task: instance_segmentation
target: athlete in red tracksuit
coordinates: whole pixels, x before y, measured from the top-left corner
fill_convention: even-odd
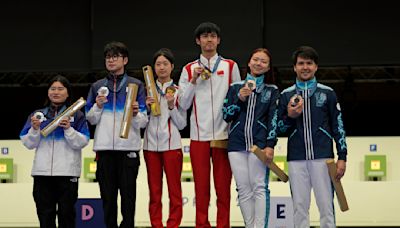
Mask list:
[[[217,47],[220,42],[220,30],[218,26],[210,22],[206,22],[199,25],[195,31],[196,43],[201,47],[201,54],[199,59],[188,64],[183,68],[179,82],[179,85],[183,93],[180,97],[180,106],[187,111],[192,105],[192,111],[190,121],[190,135],[191,139],[190,148],[190,155],[194,177],[196,204],[196,227],[211,227],[208,217],[208,211],[210,200],[210,173],[211,167],[210,156],[213,164],[213,176],[217,199],[217,227],[229,227],[230,203],[230,192],[232,175],[229,163],[228,155],[226,149],[216,148],[210,148],[210,140],[226,140],[228,137],[227,124],[223,119],[222,109],[224,100],[231,83],[241,80],[240,73],[237,65],[234,61],[223,58],[217,54]]]
[[[166,225],[167,228],[178,228],[182,218],[182,201],[181,176],[183,157],[181,149],[181,138],[179,130],[182,130],[186,125],[186,111],[179,107],[177,101],[179,94],[179,89],[173,82],[171,75],[174,65],[174,57],[172,53],[169,49],[163,48],[155,53],[153,60],[155,71],[158,78],[155,82],[158,93],[158,100],[161,110],[161,115],[157,116],[149,114],[150,118],[144,136],[143,148],[144,152],[144,157],[146,164],[150,197],[149,208],[149,213],[152,227],[156,228],[160,228],[164,227],[162,221],[162,205],[161,201],[162,197],[163,175],[163,170],[166,176],[169,196],[169,216]],[[149,112],[151,104],[156,100],[148,95],[146,102]]]

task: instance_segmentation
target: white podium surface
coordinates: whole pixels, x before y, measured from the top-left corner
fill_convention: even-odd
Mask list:
[[[341,212],[335,198],[336,226],[400,226],[400,199],[399,195],[400,183],[400,137],[347,137],[348,155],[347,170],[342,182],[348,202],[350,210],[346,212]],[[0,140],[0,148],[8,148],[8,154],[0,154],[0,157],[12,157],[14,161],[14,183],[0,183],[0,227],[39,227],[36,210],[32,195],[32,178],[30,174],[34,152],[25,148],[19,140]],[[148,211],[148,191],[146,169],[142,154],[141,155],[141,164],[137,181],[136,225],[140,227],[150,226]],[[387,178],[382,181],[365,181],[363,160],[366,154],[382,154],[387,156]],[[195,211],[194,200],[194,182],[182,182],[184,207],[181,226],[194,226]],[[285,202],[285,216],[291,217],[286,213],[290,213],[290,189],[288,183],[270,181],[269,187],[271,192],[271,212],[276,217],[276,207],[272,207],[277,202]],[[79,198],[100,198],[98,184],[81,178],[79,186]],[[236,200],[237,196],[234,180],[232,178],[231,193],[231,226],[243,226],[243,220]],[[209,218],[212,226],[215,226],[216,212],[216,201],[215,192],[211,184],[211,198],[209,212]],[[312,197],[310,212],[311,226],[319,226],[319,216],[314,197]],[[166,222],[168,210],[168,196],[167,187],[164,180],[163,197],[163,218]],[[286,138],[279,138],[278,144],[275,149],[275,155],[286,155]],[[92,142],[83,150],[83,157],[93,157]],[[279,225],[275,227],[292,227],[288,219],[284,225]],[[377,149],[375,152],[370,151],[370,145],[376,145]],[[189,140],[184,139],[183,144],[188,146]]]

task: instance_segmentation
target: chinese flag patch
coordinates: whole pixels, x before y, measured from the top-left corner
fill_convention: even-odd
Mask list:
[[[217,70],[217,75],[222,76],[224,75],[224,70],[219,70],[218,72]]]

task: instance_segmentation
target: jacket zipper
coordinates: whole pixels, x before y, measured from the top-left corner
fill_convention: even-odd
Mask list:
[[[53,167],[54,163],[53,165],[54,159],[54,142],[55,132],[53,132],[52,135],[52,148],[51,163],[51,172],[50,176],[53,176]],[[55,119],[57,115],[57,111],[55,111],[55,113],[54,117]]]
[[[213,127],[212,125],[213,133],[212,131],[213,135],[212,139],[215,139],[215,129],[214,120],[215,122],[214,118],[214,114],[213,107],[214,109],[213,100],[213,92],[212,81],[212,77],[210,77],[210,81],[211,97],[211,104],[212,118],[213,122],[212,120]],[[208,60],[208,65],[210,66],[210,60]],[[212,76],[212,71],[211,74]],[[210,67],[208,68],[210,69]]]
[[[115,150],[115,130],[116,122],[115,124],[116,114],[116,76],[114,76],[113,93],[113,120],[114,118],[113,123],[113,150]]]

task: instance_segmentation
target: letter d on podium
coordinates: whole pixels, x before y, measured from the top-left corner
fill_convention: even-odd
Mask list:
[[[105,224],[104,223],[104,218],[102,206],[102,201],[101,199],[91,198],[86,198],[82,199],[78,199],[75,205],[76,213],[76,228],[94,228],[92,227],[101,228],[106,228]]]
[[[81,209],[82,211],[81,215],[82,215],[81,217],[82,221],[86,221],[92,219],[94,215],[94,210],[92,206],[90,205],[82,205]]]

